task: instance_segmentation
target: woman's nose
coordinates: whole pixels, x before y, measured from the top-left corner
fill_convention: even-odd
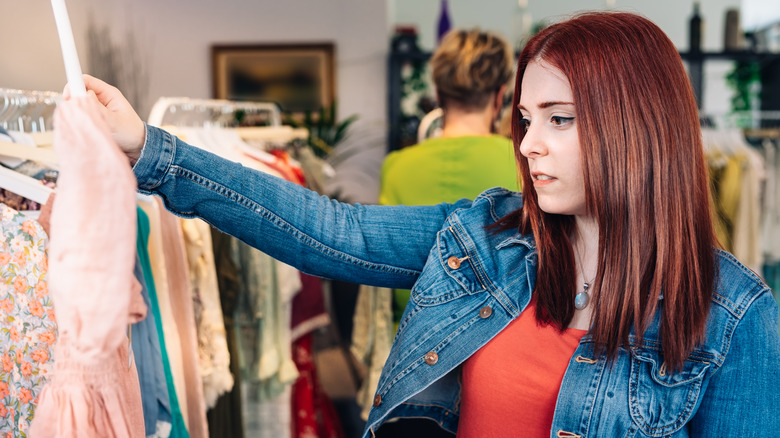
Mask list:
[[[531,126],[526,129],[526,132],[520,145],[520,153],[527,158],[533,158],[544,155],[546,152],[546,148],[543,140],[541,137],[540,133]]]

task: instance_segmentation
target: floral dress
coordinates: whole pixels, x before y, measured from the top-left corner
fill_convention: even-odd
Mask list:
[[[0,204],[0,212],[2,232],[0,236],[0,432],[0,438],[26,437],[42,388],[48,381],[48,374],[53,361],[52,350],[57,334],[53,304],[47,287],[47,257],[46,253],[47,237],[39,223],[4,204]]]

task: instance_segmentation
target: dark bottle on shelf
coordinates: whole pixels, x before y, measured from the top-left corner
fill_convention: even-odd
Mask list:
[[[700,5],[698,1],[694,1],[693,6],[693,13],[689,20],[689,50],[699,52],[702,48],[702,42],[703,20],[700,14]]]
[[[441,0],[441,7],[437,25],[437,45],[446,33],[450,30],[451,26],[451,22],[449,14],[447,0]]]

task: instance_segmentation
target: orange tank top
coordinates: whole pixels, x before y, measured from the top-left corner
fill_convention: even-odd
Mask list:
[[[549,437],[559,388],[570,359],[586,330],[568,329],[561,333],[552,326],[538,326],[535,314],[535,299],[533,299],[524,312],[465,362],[463,370],[461,413],[457,438],[482,438],[516,436],[533,437]]]

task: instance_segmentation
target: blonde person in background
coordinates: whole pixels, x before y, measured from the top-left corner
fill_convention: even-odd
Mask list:
[[[477,29],[456,30],[448,32],[434,53],[430,62],[438,103],[443,112],[443,127],[440,135],[389,154],[382,167],[379,203],[385,205],[433,205],[443,202],[454,202],[463,198],[473,199],[484,190],[494,187],[503,187],[515,191],[519,189],[517,169],[511,139],[496,133],[496,126],[500,118],[503,98],[508,82],[512,78],[514,59],[511,48],[505,40],[495,34]],[[393,308],[397,324],[409,298],[409,290],[396,290]]]
[[[443,111],[443,129],[439,136],[389,154],[382,166],[380,203],[387,205],[431,205],[443,202],[453,202],[464,197],[472,199],[487,188],[498,186],[518,190],[518,179],[511,140],[496,133],[496,124],[500,117],[504,93],[511,78],[514,61],[511,48],[506,41],[493,33],[473,29],[469,30],[453,30],[446,35],[430,60],[438,104]]]

